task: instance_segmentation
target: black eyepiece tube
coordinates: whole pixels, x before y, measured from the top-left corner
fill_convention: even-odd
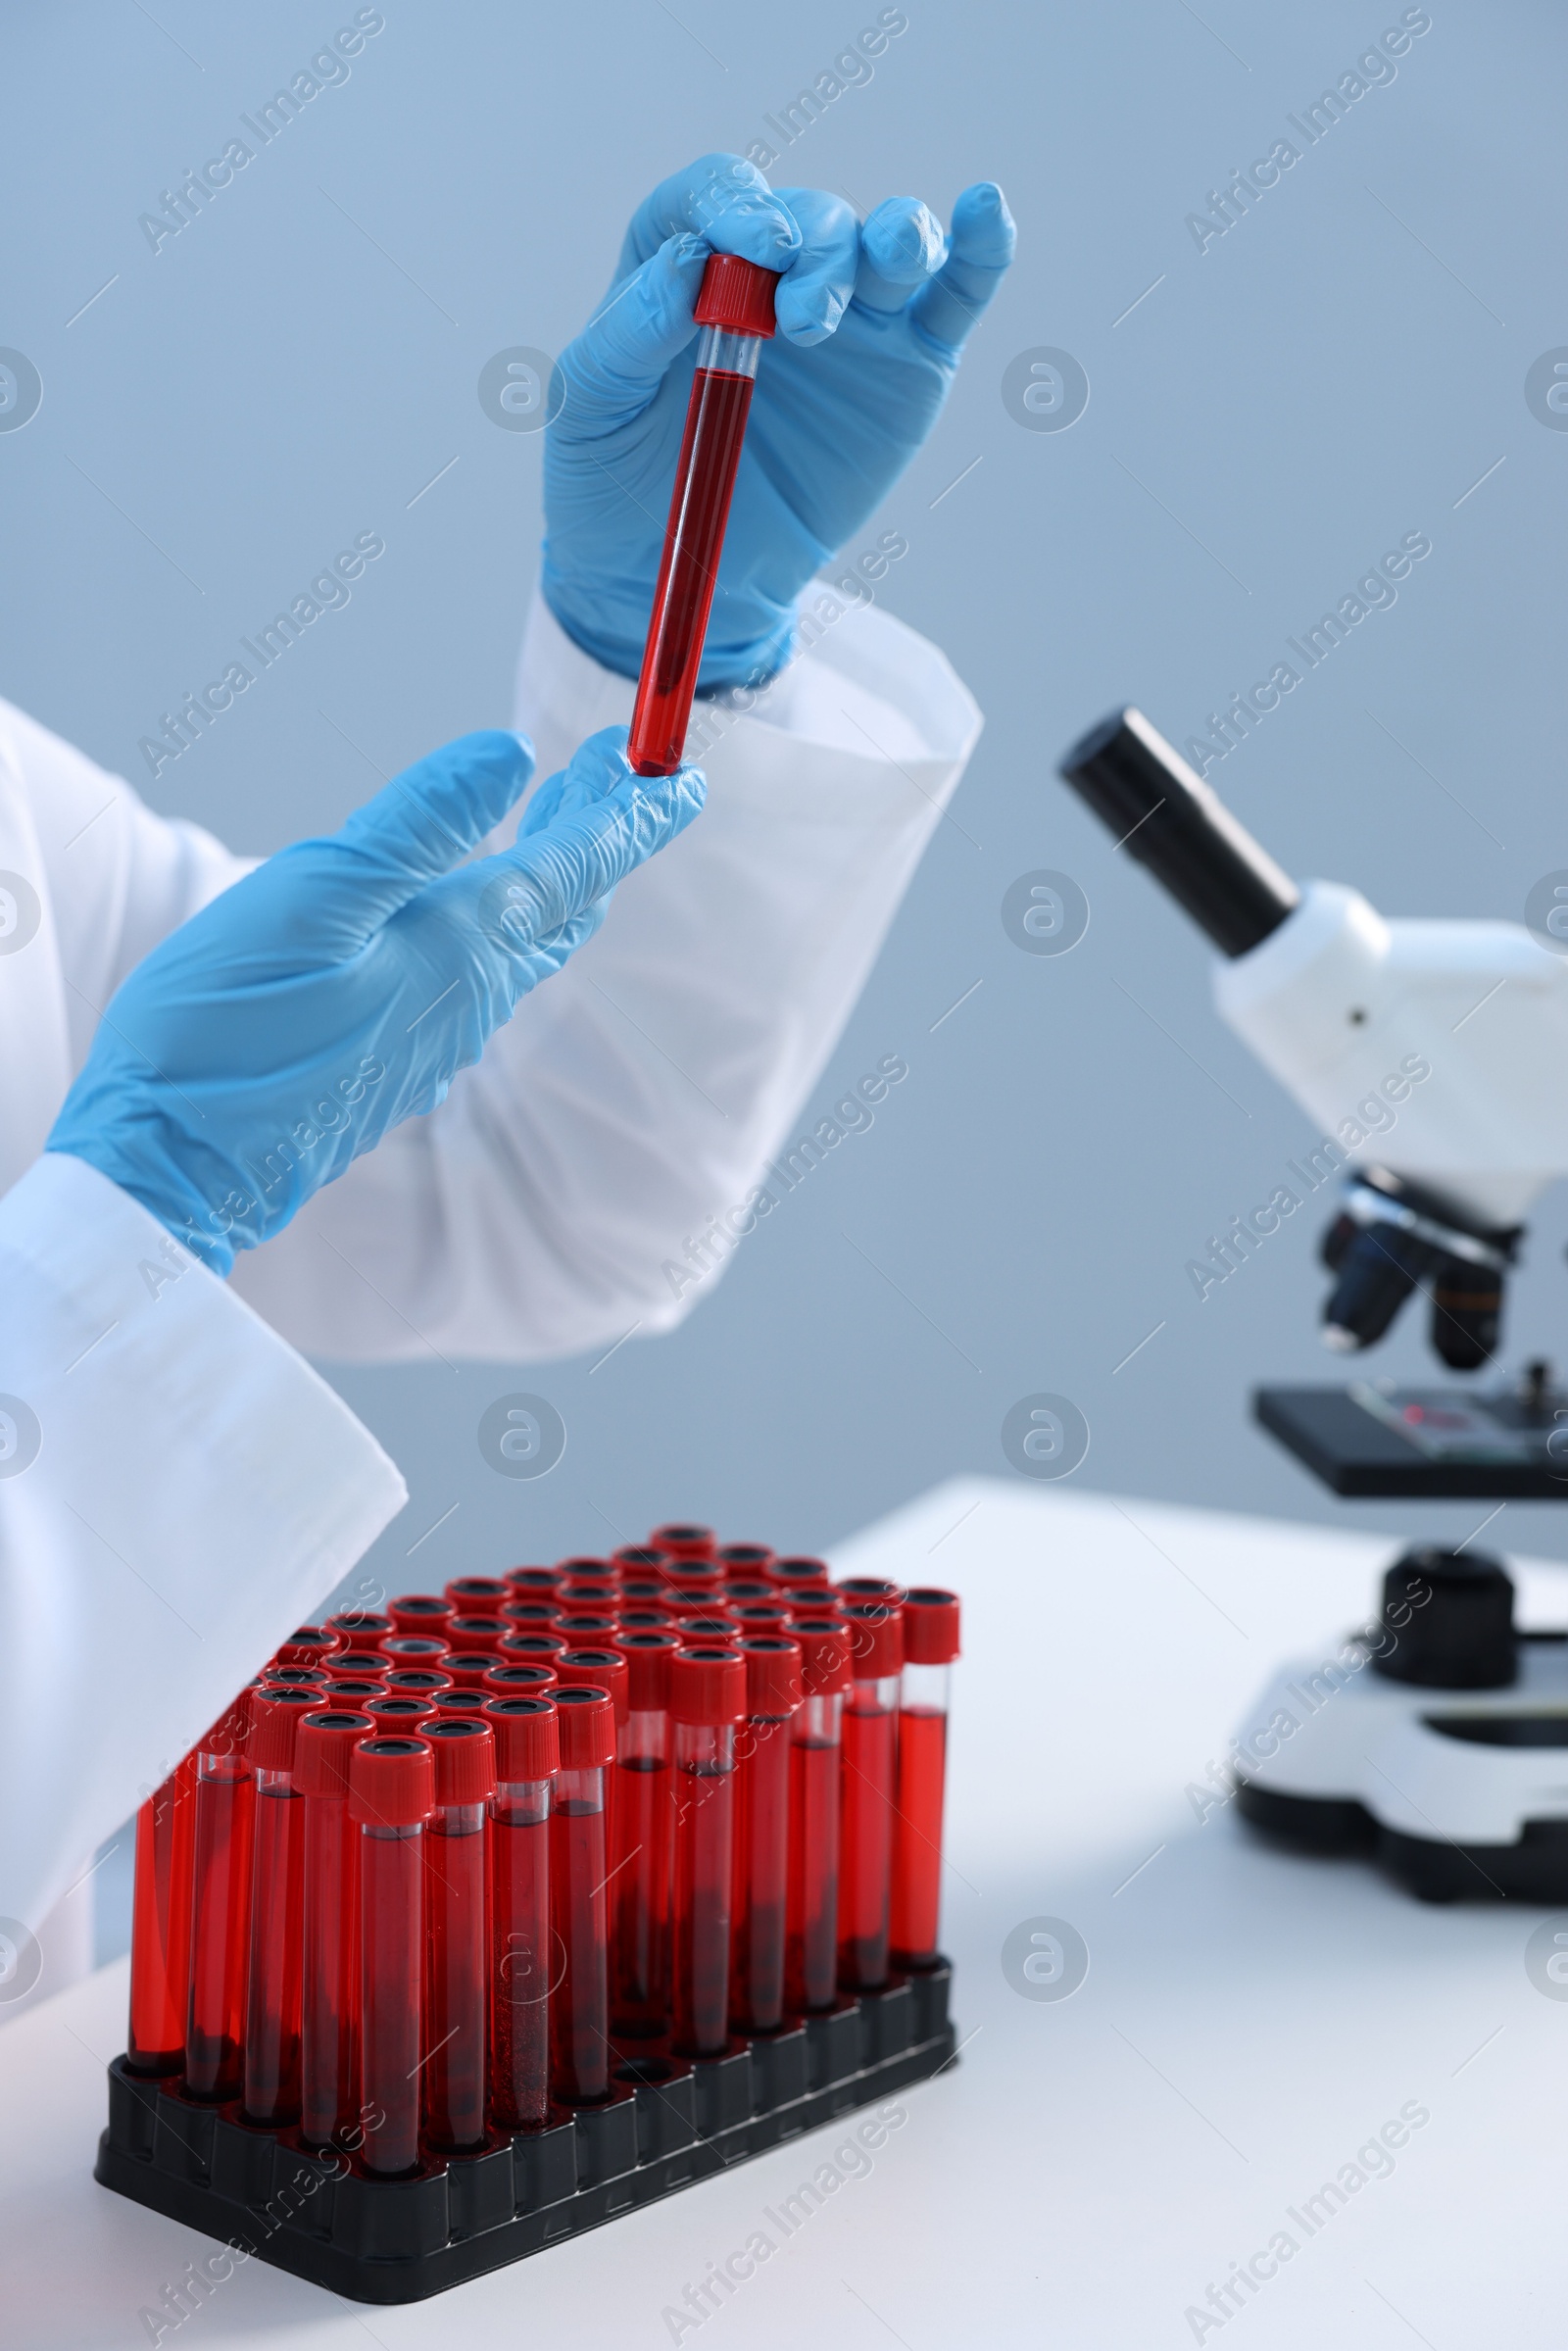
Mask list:
[[[1058,766],[1062,778],[1083,798],[1134,858],[1143,862],[1224,955],[1235,958],[1258,945],[1286,919],[1300,901],[1296,886],[1137,709],[1129,707],[1103,720],[1069,750]]]

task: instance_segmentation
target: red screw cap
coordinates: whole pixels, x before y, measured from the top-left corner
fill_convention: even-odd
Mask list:
[[[388,1690],[364,1701],[362,1710],[371,1717],[378,1736],[422,1736],[424,1726],[436,1716],[436,1706],[432,1694]]]
[[[496,1615],[510,1594],[509,1588],[503,1579],[483,1576],[466,1576],[450,1580],[444,1588],[445,1596],[459,1616]]]
[[[939,1588],[912,1588],[906,1594],[903,1611],[905,1657],[908,1663],[941,1665],[958,1657],[960,1604],[956,1594]]]
[[[514,1630],[548,1630],[554,1626],[560,1613],[559,1598],[553,1593],[544,1597],[530,1597],[509,1600],[501,1612],[499,1623]]]
[[[296,1744],[295,1779],[298,1790],[307,1796],[347,1798],[349,1760],[359,1741],[373,1733],[374,1727],[369,1717],[356,1708],[328,1706],[303,1716]]]
[[[494,1666],[485,1674],[481,1688],[485,1696],[548,1696],[557,1685],[558,1677],[554,1670],[542,1664],[523,1663]]]
[[[803,1660],[803,1685],[806,1697],[826,1696],[847,1691],[852,1682],[849,1630],[838,1616],[805,1615],[795,1618],[789,1634],[801,1648]]]
[[[387,1609],[399,1634],[443,1633],[445,1624],[457,1611],[447,1599],[433,1594],[409,1594],[390,1601]]]
[[[346,1647],[333,1654],[328,1670],[329,1677],[339,1674],[384,1676],[392,1662],[377,1648]]]
[[[432,1751],[434,1762],[434,1793],[436,1806],[468,1805],[486,1802],[496,1784],[496,1749],[490,1723],[481,1716],[443,1720],[432,1723],[423,1735]]]
[[[454,1652],[474,1651],[493,1648],[504,1631],[498,1612],[460,1615],[453,1618],[445,1629],[443,1635]]]
[[[568,1642],[556,1631],[520,1630],[504,1636],[496,1647],[497,1660],[508,1662],[532,1662],[551,1663],[566,1649]]]
[[[707,264],[693,315],[698,324],[721,326],[743,334],[771,338],[775,332],[774,295],[780,272],[770,271],[730,254],[713,253]]]
[[[791,1715],[803,1701],[803,1652],[797,1641],[773,1633],[744,1639],[739,1645],[746,1665],[746,1704],[749,1717],[776,1718]]]
[[[772,1632],[788,1632],[791,1628],[791,1610],[782,1600],[733,1602],[726,1612],[734,1618],[744,1634],[757,1635]]]
[[[338,1636],[323,1626],[307,1625],[297,1629],[287,1641],[279,1646],[273,1662],[280,1666],[307,1666],[323,1664],[330,1655],[343,1645]]]
[[[648,1547],[666,1554],[670,1561],[705,1561],[713,1559],[716,1547],[713,1531],[703,1525],[685,1522],[671,1522],[653,1531],[648,1540]]]
[[[323,1705],[350,1705],[356,1708],[371,1696],[387,1694],[391,1677],[345,1675],[327,1675],[322,1700]]]
[[[557,1711],[561,1770],[599,1769],[613,1760],[615,1745],[615,1717],[612,1699],[602,1690],[584,1685],[557,1690],[553,1702]]]
[[[564,1637],[569,1647],[607,1646],[619,1627],[618,1612],[586,1612],[579,1614],[568,1614],[564,1610],[556,1628]]]
[[[556,1570],[546,1566],[526,1565],[513,1568],[507,1572],[503,1580],[514,1596],[547,1596],[555,1591],[558,1581]]]
[[[433,1701],[436,1719],[452,1719],[476,1715],[480,1712],[487,1701],[488,1693],[481,1681],[470,1688],[455,1689],[435,1694]]]
[[[357,1650],[378,1649],[382,1639],[394,1631],[393,1619],[388,1614],[370,1610],[349,1610],[337,1614],[326,1620],[326,1629],[341,1636],[345,1646]]]
[[[283,1690],[287,1689],[324,1690],[330,1676],[321,1666],[293,1665],[269,1667],[262,1678],[264,1688]]]
[[[395,1670],[386,1677],[386,1694],[405,1694],[434,1698],[456,1687],[451,1674],[439,1668],[411,1667]]]
[[[747,1710],[747,1666],[739,1650],[706,1642],[698,1646],[678,1649],[670,1662],[670,1708],[674,1721],[690,1725],[720,1726],[744,1721]]]
[[[298,1731],[302,1718],[321,1705],[321,1692],[313,1690],[266,1688],[251,1693],[252,1736],[251,1760],[255,1769],[290,1773],[294,1770]]]
[[[495,1744],[496,1777],[500,1783],[533,1782],[553,1777],[560,1767],[560,1743],[557,1706],[544,1697],[511,1696],[488,1700],[483,1719],[489,1723]]]
[[[842,1604],[879,1602],[890,1607],[900,1606],[906,1597],[905,1588],[885,1579],[862,1577],[842,1580],[832,1586],[834,1598]]]
[[[903,1609],[878,1602],[848,1604],[841,1612],[849,1632],[855,1680],[880,1680],[900,1673],[904,1662]]]
[[[611,1554],[609,1565],[624,1579],[630,1577],[657,1578],[665,1563],[665,1554],[661,1548],[651,1545],[623,1545]]]
[[[385,1641],[380,1654],[389,1661],[409,1668],[420,1664],[435,1665],[450,1652],[451,1644],[443,1638],[427,1634],[394,1634]]]
[[[604,1690],[612,1699],[616,1726],[624,1721],[629,1705],[629,1684],[627,1660],[618,1648],[594,1644],[568,1650],[555,1665],[559,1689],[587,1686]]]
[[[628,1706],[632,1712],[664,1711],[668,1707],[669,1662],[681,1643],[677,1636],[661,1625],[647,1628],[623,1626],[613,1644],[626,1660],[628,1675]]]
[[[586,1578],[601,1581],[613,1578],[609,1560],[599,1555],[575,1554],[559,1561],[553,1572],[560,1582],[565,1583]]]
[[[764,1572],[768,1582],[793,1592],[816,1592],[825,1594],[830,1589],[829,1571],[824,1560],[808,1555],[790,1555],[776,1558]]]
[[[434,1805],[434,1768],[431,1748],[423,1739],[402,1736],[366,1737],[353,1750],[349,1762],[349,1818],[362,1826],[414,1827],[426,1821]]]

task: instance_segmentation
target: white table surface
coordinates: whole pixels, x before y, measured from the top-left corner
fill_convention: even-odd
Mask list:
[[[1419,1906],[1361,1864],[1304,1861],[1263,1849],[1224,1808],[1200,1825],[1186,1796],[1282,1653],[1320,1645],[1370,1611],[1388,1541],[983,1480],[946,1484],[837,1551],[840,1570],[954,1585],[965,1597],[965,1659],[956,1674],[945,1942],[955,1958],[961,2065],[903,2096],[904,2125],[705,2322],[678,2334],[704,2351],[1060,2346],[1062,2351],[1155,2351],[1200,2339],[1185,2312],[1282,2229],[1301,2247],[1240,2312],[1200,2338],[1229,2350],[1563,2351],[1568,2332],[1568,2007],[1534,1990],[1522,1961],[1537,1910]],[[668,2345],[684,2288],[745,2242],[846,2135],[855,2118],[422,2306],[367,2310],[253,2262],[163,2343],[316,2350]],[[150,2340],[139,2315],[209,2242],[98,2187],[89,2176],[104,2112],[103,2063],[122,2046],[126,1973],[122,1963],[0,2031],[0,2343],[9,2351],[92,2351]],[[1047,1914],[1076,1925],[1092,1953],[1088,1981],[1065,2002],[1026,2001],[1003,1979],[999,1951],[1015,1924]],[[1412,2100],[1431,2121],[1309,2239],[1287,2216]],[[1526,1622],[1568,1620],[1568,1576],[1516,1562]]]

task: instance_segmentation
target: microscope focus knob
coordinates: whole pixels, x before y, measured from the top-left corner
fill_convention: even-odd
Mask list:
[[[1474,1690],[1505,1687],[1516,1679],[1518,1667],[1511,1579],[1499,1562],[1488,1556],[1424,1546],[1409,1549],[1386,1572],[1381,1619],[1388,1645],[1373,1661],[1374,1670],[1386,1678],[1438,1690]]]

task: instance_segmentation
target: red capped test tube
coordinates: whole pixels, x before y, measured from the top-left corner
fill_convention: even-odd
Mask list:
[[[482,1717],[432,1722],[422,1734],[433,1753],[435,1806],[425,1835],[426,1999],[424,2031],[424,2137],[429,2147],[458,2154],[482,2146],[486,2132],[487,1985],[490,1959],[486,1947],[486,1814],[495,1787],[495,1745],[490,1723]]]
[[[669,1663],[680,1644],[674,1633],[656,1627],[623,1629],[614,1641],[627,1667],[627,1710],[618,1732],[612,1845],[612,2015],[616,2031],[633,2037],[662,2033],[669,2014],[669,1933],[672,1819]]]
[[[391,1615],[373,1610],[349,1610],[340,1612],[327,1619],[325,1629],[339,1635],[346,1649],[355,1652],[378,1650],[382,1641],[396,1630]]]
[[[478,1612],[457,1616],[449,1621],[442,1635],[454,1655],[492,1649],[506,1630],[498,1612]]]
[[[624,1583],[628,1580],[658,1579],[667,1556],[659,1546],[651,1544],[621,1546],[610,1555],[609,1564]]]
[[[322,1665],[296,1665],[282,1666],[273,1664],[268,1667],[261,1678],[263,1688],[293,1689],[318,1691],[323,1690],[330,1677],[327,1668]]]
[[[277,1650],[272,1661],[274,1666],[295,1666],[325,1665],[334,1652],[345,1645],[337,1634],[322,1626],[306,1625],[299,1628]]]
[[[615,1751],[614,1707],[609,1694],[594,1687],[574,1687],[555,1691],[561,1763],[551,1814],[550,1879],[552,1915],[559,1978],[553,1968],[550,2003],[552,2093],[565,2104],[604,2099],[610,2087],[606,1776]]]
[[[959,1653],[959,1601],[955,1593],[936,1588],[915,1588],[906,1592],[903,1608],[905,1661],[902,1674],[898,1736],[898,1773],[893,1850],[890,1942],[899,1965],[929,1965],[938,1955],[947,1728],[951,1665]]]
[[[763,1572],[766,1580],[786,1597],[825,1601],[831,1598],[832,1588],[826,1562],[810,1555],[788,1555],[776,1558]]]
[[[627,750],[632,771],[645,776],[670,774],[680,762],[697,682],[761,344],[774,334],[774,291],[778,275],[734,256],[714,253],[708,262],[693,314],[702,330]],[[665,1530],[651,1539],[662,1543]]]
[[[823,1615],[797,1619],[790,1634],[802,1650],[804,1701],[792,1719],[789,1816],[789,1881],[786,1919],[786,2002],[792,2013],[809,2013],[832,2009],[836,1997],[843,1703],[851,1682],[850,1636],[838,1617]]]
[[[746,1665],[747,1721],[739,1744],[730,2005],[739,2033],[771,2032],[781,2024],[784,2010],[786,1910],[788,1880],[788,1813],[793,1718],[803,1701],[802,1649],[796,1641],[773,1633],[744,1639],[740,1645]]]
[[[671,1522],[653,1530],[649,1537],[647,1547],[662,1555],[667,1567],[679,1568],[675,1563],[711,1561],[716,1557],[716,1538],[712,1529],[700,1524],[687,1522]]]
[[[433,1594],[410,1594],[388,1601],[388,1611],[398,1634],[428,1634],[444,1638],[445,1623],[459,1612],[447,1598]]]
[[[569,1647],[554,1664],[559,1688],[585,1686],[598,1688],[611,1696],[614,1707],[617,1732],[626,1719],[629,1702],[628,1662],[619,1647],[586,1645]]]
[[[496,1646],[495,1657],[499,1663],[525,1663],[534,1662],[553,1666],[570,1644],[559,1632],[545,1630],[520,1630],[504,1635]]]
[[[304,1803],[296,1785],[296,1749],[301,1720],[322,1704],[319,1692],[266,1687],[251,1693],[251,1757],[256,1779],[250,1945],[243,2064],[244,2114],[247,2122],[274,2129],[299,2120],[303,1944]]]
[[[839,1973],[842,1985],[852,1991],[879,1989],[888,1980],[891,1880],[900,1687],[904,1659],[902,1608],[877,1601],[848,1604],[841,1611],[850,1632],[853,1683],[844,1716],[839,1923]]]
[[[521,1565],[507,1571],[503,1579],[511,1595],[516,1597],[536,1596],[547,1597],[556,1590],[559,1580],[557,1570],[551,1567],[532,1565]]]
[[[481,1691],[486,1697],[548,1696],[557,1685],[558,1677],[553,1669],[542,1664],[523,1662],[497,1665],[486,1671]]]
[[[505,1579],[480,1576],[466,1576],[450,1580],[444,1589],[446,1597],[459,1617],[498,1614],[511,1593]]]
[[[434,1800],[433,1758],[425,1739],[399,1736],[367,1738],[354,1748],[349,1763],[349,1813],[357,1834],[360,1886],[360,1998],[362,2084],[365,2103],[375,2119],[364,2137],[363,2160],[371,2173],[394,2176],[412,2173],[418,2161],[421,2064],[427,2053],[423,2034],[424,1842]]]
[[[353,1749],[375,1729],[368,1714],[332,1702],[303,1717],[295,1751],[295,1783],[304,1803],[303,1985],[301,2039],[301,2132],[308,2145],[324,2147],[358,2125],[359,2116],[359,1876],[355,1833],[348,1817],[348,1774]]]
[[[372,1696],[389,1694],[390,1677],[381,1675],[366,1676],[344,1674],[327,1676],[319,1703],[325,1707],[356,1709]]]
[[[384,1679],[393,1662],[377,1648],[345,1648],[334,1654],[327,1673],[328,1686],[345,1677],[370,1677]]]
[[[451,1652],[451,1643],[443,1637],[426,1633],[411,1634],[396,1633],[385,1639],[380,1651],[389,1671],[440,1666],[442,1661]]]
[[[551,1982],[555,1972],[550,1912],[550,1820],[553,1787],[560,1763],[557,1708],[547,1697],[508,1696],[488,1701],[484,1716],[494,1739],[496,1780],[489,1816],[490,2018],[490,2111],[495,2128],[509,2131],[541,2127],[549,2108]]]
[[[391,1695],[402,1694],[427,1697],[432,1700],[456,1687],[451,1674],[438,1667],[396,1668],[386,1676],[382,1694]],[[376,1694],[371,1687],[367,1686],[365,1695]]]
[[[555,1626],[561,1613],[558,1599],[554,1594],[545,1598],[532,1597],[509,1600],[500,1613],[499,1627],[513,1631],[549,1630]]]
[[[669,1662],[674,1759],[674,1823],[671,1937],[671,2027],[673,2043],[684,2055],[721,2055],[727,2043],[735,1809],[736,1733],[747,1712],[747,1668],[737,1649],[708,1643],[679,1648]]]
[[[445,1693],[417,1692],[386,1690],[362,1701],[363,1711],[369,1715],[378,1736],[423,1736],[423,1725],[437,1715],[437,1697]]]
[[[761,1580],[777,1555],[771,1546],[759,1543],[738,1543],[721,1545],[716,1555],[727,1582],[732,1583],[738,1580]]]
[[[153,2076],[177,2074],[183,2068],[189,1982],[195,1781],[195,1756],[187,1756],[140,1807],[136,1819],[127,2066],[133,2074]]]
[[[251,1691],[247,1689],[200,1740],[196,1753],[190,1956],[184,2072],[187,2094],[198,2099],[218,2101],[237,2096],[242,2084],[242,2041],[250,1920],[255,1784],[250,1754]]]

